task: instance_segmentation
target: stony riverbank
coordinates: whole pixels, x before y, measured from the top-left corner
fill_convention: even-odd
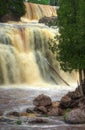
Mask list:
[[[67,93],[65,89],[64,89],[61,91],[57,90],[59,89],[53,90],[52,88],[52,90],[44,88],[45,89],[35,88],[37,89],[30,88],[28,89],[0,89],[0,130],[32,130],[81,130],[85,130],[85,125],[70,125],[66,124],[63,120],[63,117],[57,117],[59,116],[51,117],[45,117],[47,116],[41,117],[37,117],[33,115],[31,115],[27,117],[24,116],[20,118],[21,117],[11,117],[7,116],[7,113],[9,113],[13,111],[17,111],[20,112],[24,111],[28,108],[34,108],[33,101],[34,97],[35,97],[40,94],[45,94],[51,97],[53,102],[54,101],[57,99],[59,101],[63,95]],[[18,123],[19,119],[21,122],[21,124]],[[37,121],[39,122],[35,122],[35,120]],[[69,91],[68,89],[67,91]]]

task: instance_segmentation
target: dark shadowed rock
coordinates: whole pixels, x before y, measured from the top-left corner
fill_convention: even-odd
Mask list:
[[[50,17],[46,17],[46,16],[42,18],[39,20],[39,23],[43,23],[49,26],[53,25],[57,25],[56,24],[57,17],[54,16]]]
[[[0,111],[0,116],[4,115],[2,114],[4,113]]]
[[[34,119],[28,122],[34,124],[40,123],[39,124],[43,123],[47,123],[47,121],[43,119],[37,118],[35,119]]]
[[[49,110],[48,115],[49,116],[58,116],[59,114],[59,108],[53,108]]]
[[[42,114],[48,113],[47,112],[47,108],[43,106],[38,106],[40,107],[36,107],[35,110],[36,111]]]
[[[47,114],[49,116],[59,116],[63,115],[64,111],[65,110],[63,110],[57,106],[55,107],[52,106],[49,110]]]
[[[67,114],[66,118],[65,119],[66,122],[69,123],[76,124],[80,124],[85,123],[85,111],[80,109],[77,109],[73,110]]]
[[[52,104],[51,98],[49,96],[42,94],[38,96],[33,100],[33,104],[36,106],[47,106]]]
[[[85,97],[82,97],[79,101],[79,108],[84,109],[85,111]]]
[[[64,109],[69,108],[76,108],[80,105],[79,104],[81,97],[79,90],[79,89],[78,87],[75,91],[71,92],[69,92],[63,97],[62,98],[60,102],[60,107]]]
[[[12,21],[19,21],[20,20],[17,16],[17,18],[12,14],[14,13],[9,12],[9,13],[5,15],[1,18],[1,22],[5,22]]]
[[[26,110],[27,113],[34,113],[34,111],[28,108]]]
[[[81,98],[81,95],[79,91],[79,88],[76,88],[76,90],[72,92],[68,92],[67,97],[68,95],[71,99],[76,100]]]
[[[46,107],[42,106],[38,106],[40,107],[35,107],[34,110],[36,112],[39,114],[46,114],[47,112],[47,111]]]
[[[64,111],[60,108],[59,107],[59,102],[55,101],[56,102],[52,102],[52,105],[46,107],[48,112],[47,115],[50,116],[59,116],[63,115]]]
[[[11,112],[7,114],[10,116],[14,116],[19,117],[20,116],[19,112],[13,111],[15,112]]]
[[[69,108],[70,107],[71,99],[70,97],[66,95],[67,96],[62,97],[61,101],[60,102],[60,107],[63,108]]]

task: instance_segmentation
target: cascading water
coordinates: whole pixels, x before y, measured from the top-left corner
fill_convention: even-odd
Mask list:
[[[42,24],[36,23],[15,23],[9,24],[5,23],[1,23],[0,26],[0,84],[17,84],[26,83],[30,85],[38,85],[42,86],[46,84],[65,85],[69,85],[69,82],[71,85],[72,81],[74,84],[74,78],[70,78],[73,76],[69,76],[67,75],[72,75],[70,74],[65,74],[64,72],[60,71],[58,63],[52,53],[49,49],[48,42],[50,38],[53,39],[57,31],[56,29],[50,28]],[[27,12],[25,16],[22,17],[21,20],[25,18],[32,20],[33,19],[37,19],[37,20],[45,15],[47,16],[56,15],[56,11],[55,7],[40,5],[38,5],[30,3],[25,3],[26,8]],[[44,10],[46,10],[45,12],[44,14]],[[61,78],[64,77],[66,78]],[[36,13],[35,11],[36,9]]]
[[[26,13],[22,18],[21,16],[21,21],[26,22],[34,20],[38,20],[43,17],[45,16],[49,17],[54,16],[56,16],[56,7],[51,6],[47,5],[34,4],[32,3],[25,2],[26,9]]]
[[[22,17],[20,22],[17,23],[13,21],[6,23],[0,23],[0,130],[5,129],[9,130],[14,129],[22,130],[25,124],[25,126],[24,130],[28,129],[31,130],[37,130],[38,128],[47,130],[51,130],[55,129],[59,126],[63,125],[64,123],[60,121],[57,122],[56,118],[50,117],[48,117],[48,122],[46,124],[42,123],[36,124],[29,124],[28,122],[28,118],[30,121],[30,117],[24,115],[24,117],[16,117],[9,116],[10,111],[14,111],[16,114],[16,111],[20,112],[20,111],[24,112],[26,108],[33,108],[32,102],[35,96],[36,96],[43,93],[44,94],[49,95],[54,101],[56,100],[60,100],[62,96],[70,90],[74,90],[75,88],[74,83],[75,85],[76,74],[74,73],[71,74],[62,72],[59,67],[59,64],[55,57],[49,49],[48,43],[49,39],[53,39],[56,33],[58,33],[58,30],[44,25],[45,24],[39,24],[38,21],[41,17],[46,16],[54,16],[56,15],[56,11],[55,7],[40,5],[38,5],[30,3],[25,3],[27,12],[26,12],[25,16]],[[22,121],[22,124],[18,128],[17,121]],[[32,119],[36,118],[31,116]],[[13,121],[13,124],[11,124],[11,121]],[[33,20],[38,20],[36,21],[31,21]],[[43,119],[47,118],[47,117],[44,117]],[[71,85],[71,87],[68,86]]]
[[[5,83],[26,83],[31,84],[35,82],[44,82],[44,79],[49,80],[51,79],[51,77],[48,65],[45,62],[46,50],[48,45],[47,45],[49,38],[53,36],[52,32],[49,31],[49,29],[43,26],[38,27],[36,26],[32,27],[29,25],[26,27],[19,25],[12,26],[4,24],[4,26],[1,26],[0,39],[0,78],[0,83],[4,84]]]

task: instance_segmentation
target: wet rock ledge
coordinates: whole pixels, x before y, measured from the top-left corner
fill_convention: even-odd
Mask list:
[[[44,94],[41,94],[34,98],[33,102],[33,106],[34,107],[30,108],[28,103],[28,106],[22,111],[18,111],[18,109],[14,110],[11,109],[11,111],[7,112],[4,117],[4,115],[2,111],[0,114],[0,130],[36,130],[85,130],[85,98],[80,96],[80,94],[77,88],[75,92],[70,92],[64,96],[62,97],[61,101],[58,102],[58,101],[53,102],[50,97]],[[6,102],[9,103],[11,102]],[[16,107],[18,107],[17,105]]]

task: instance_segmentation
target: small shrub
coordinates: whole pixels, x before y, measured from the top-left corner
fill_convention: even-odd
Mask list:
[[[63,114],[64,119],[65,121],[67,117],[69,112],[71,111],[71,108],[67,108],[65,111],[64,116]]]
[[[66,112],[70,112],[71,110],[71,108],[67,108],[66,111]]]
[[[16,123],[17,125],[21,125],[22,123],[22,121],[21,120],[17,120]]]

